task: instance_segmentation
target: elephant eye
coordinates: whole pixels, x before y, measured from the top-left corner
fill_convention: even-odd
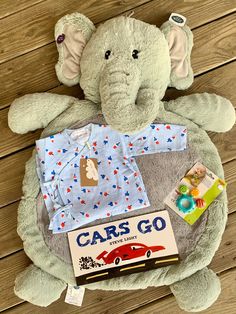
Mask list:
[[[108,60],[111,54],[111,51],[109,50],[108,49],[105,53],[105,59],[107,59]]]
[[[138,59],[138,55],[139,51],[135,49],[134,51],[133,49],[132,56],[134,59]]]

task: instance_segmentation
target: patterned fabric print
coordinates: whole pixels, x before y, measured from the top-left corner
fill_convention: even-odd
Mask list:
[[[108,126],[91,123],[81,129],[73,130],[66,129],[62,132],[44,139],[40,139],[36,143],[37,172],[39,177],[43,195],[50,219],[49,229],[54,233],[67,232],[97,219],[103,218],[150,206],[141,175],[134,158],[135,156],[162,152],[181,151],[186,149],[187,133],[184,126],[163,124],[152,124],[142,131],[134,135],[125,135],[113,130]],[[98,163],[98,186],[80,186],[80,158],[96,158]]]

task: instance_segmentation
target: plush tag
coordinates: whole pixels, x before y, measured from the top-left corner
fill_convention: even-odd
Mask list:
[[[89,158],[87,159],[83,158],[81,159],[80,160],[80,178],[81,186],[97,186],[98,184],[98,166],[97,159],[95,158]]]
[[[186,22],[186,18],[184,16],[177,13],[172,13],[169,18],[169,21],[176,25],[181,26],[179,27],[183,27],[184,26]]]
[[[77,306],[81,306],[82,304],[85,291],[85,288],[80,286],[76,286],[68,285],[67,294],[66,292],[65,302],[69,304],[71,304]]]

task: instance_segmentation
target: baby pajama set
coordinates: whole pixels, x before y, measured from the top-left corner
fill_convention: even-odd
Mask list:
[[[50,221],[49,229],[54,233],[68,232],[95,220],[112,216],[150,206],[148,198],[142,178],[134,157],[147,154],[186,150],[187,136],[186,128],[180,125],[158,124],[152,124],[143,130],[133,135],[124,135],[112,129],[107,125],[91,123],[79,129],[67,129],[57,134],[36,141],[36,153],[37,171],[40,182],[41,189],[48,213]]]

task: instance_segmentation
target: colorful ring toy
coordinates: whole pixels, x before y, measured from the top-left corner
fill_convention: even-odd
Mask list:
[[[186,213],[191,212],[196,207],[196,203],[192,196],[186,195],[182,195],[178,197],[176,201],[176,205],[179,209],[181,212]]]

